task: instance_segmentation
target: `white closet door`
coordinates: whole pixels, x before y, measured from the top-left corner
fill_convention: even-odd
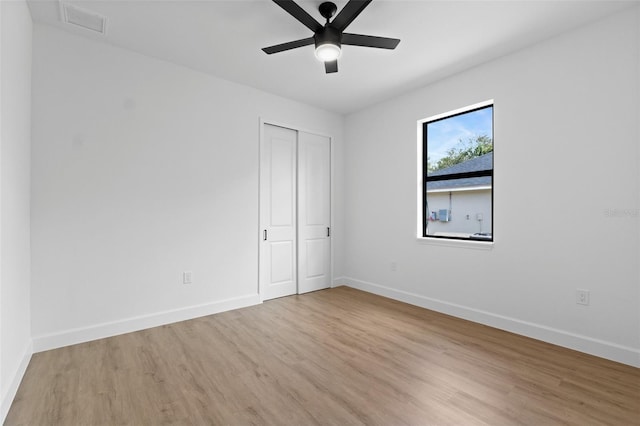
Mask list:
[[[299,132],[298,137],[298,248],[298,294],[331,287],[331,268],[330,223],[331,213],[330,200],[331,188],[330,139],[322,136]]]
[[[260,247],[260,289],[264,300],[295,294],[297,290],[297,269],[296,265],[297,245],[296,237],[297,181],[297,132],[293,130],[265,124],[263,137],[261,142],[260,203],[261,242]]]

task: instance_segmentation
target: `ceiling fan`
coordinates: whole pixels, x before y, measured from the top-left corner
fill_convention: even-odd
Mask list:
[[[315,34],[311,37],[267,47],[262,49],[266,54],[272,54],[305,46],[315,44],[315,54],[318,59],[324,62],[326,73],[334,73],[338,71],[337,61],[341,54],[341,45],[348,45],[388,49],[394,49],[400,41],[399,39],[348,33],[343,32],[347,27],[373,0],[350,0],[331,22],[330,20],[337,11],[336,5],[331,2],[324,2],[319,5],[319,13],[326,19],[326,23],[322,25],[292,0],[272,0]]]

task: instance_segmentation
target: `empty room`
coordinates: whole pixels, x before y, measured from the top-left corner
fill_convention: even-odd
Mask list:
[[[640,425],[640,1],[335,0],[0,0],[0,424],[13,425]]]

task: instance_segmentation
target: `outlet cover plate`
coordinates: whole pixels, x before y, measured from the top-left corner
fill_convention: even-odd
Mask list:
[[[576,303],[578,304],[585,305],[589,305],[590,301],[590,297],[589,290],[580,289],[576,289]]]

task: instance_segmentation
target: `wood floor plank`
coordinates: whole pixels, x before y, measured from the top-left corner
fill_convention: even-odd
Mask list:
[[[31,361],[4,425],[290,425],[640,425],[640,369],[623,365],[345,287],[272,300],[256,306],[35,354]]]

